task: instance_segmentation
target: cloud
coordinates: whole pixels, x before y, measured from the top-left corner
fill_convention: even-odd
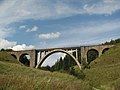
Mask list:
[[[60,32],[52,33],[54,32],[46,34],[41,34],[40,33],[39,38],[46,39],[52,39],[59,38],[61,34]]]
[[[23,45],[16,45],[11,48],[12,49],[15,51],[22,50],[28,50],[36,48],[32,45],[28,45],[28,46],[25,44],[21,44]]]
[[[10,36],[15,33],[15,29],[14,31],[12,28],[0,27],[0,38],[5,38],[9,36]]]
[[[27,32],[34,32],[38,30],[38,28],[39,27],[36,26],[32,27],[30,30],[30,28],[25,31]]]
[[[13,49],[14,51],[23,50],[28,50],[36,48],[34,47],[36,46],[23,44],[21,45],[17,45],[17,42],[13,41],[11,41],[4,39],[0,39],[0,49],[4,48],[5,49]]]
[[[15,45],[16,45],[17,42],[11,41],[9,41],[5,39],[0,39],[0,49],[4,48],[5,49],[6,49]]]
[[[0,13],[1,11],[0,18],[0,24],[4,25],[5,24],[9,24],[11,23],[20,21],[28,19],[33,19],[38,20],[38,19],[42,20],[49,19],[53,19],[67,17],[75,15],[84,14],[108,14],[110,15],[115,12],[119,10],[120,10],[119,4],[120,6],[120,0],[102,0],[96,3],[91,3],[93,4],[89,3],[91,2],[85,3],[85,1],[82,1],[82,5],[81,2],[78,0],[75,1],[71,0],[70,1],[58,0],[54,1],[50,0],[44,0],[46,1],[40,0],[16,0],[8,1],[10,0],[6,0],[2,2],[0,6]],[[75,5],[71,2],[75,2],[80,5]]]
[[[103,0],[104,3],[113,3],[117,1],[118,0]]]
[[[26,27],[26,25],[23,25],[18,28],[20,29],[25,29]]]
[[[6,49],[15,45],[16,45],[17,42],[13,41],[10,41],[5,38],[12,36],[15,32],[16,31],[11,28],[5,27],[0,27],[0,50],[2,48]]]
[[[100,21],[102,20],[96,21],[89,21],[84,23],[80,23],[74,26],[65,28],[67,30],[69,30],[69,33],[66,34],[66,32],[64,29],[62,33],[65,35],[63,36],[70,36],[71,35],[72,36],[73,35],[77,37],[79,34],[79,36],[83,36],[84,38],[84,35],[89,36],[95,35],[103,33],[115,31],[113,33],[118,30],[120,29],[120,20],[118,19],[116,20],[104,20]],[[63,27],[65,27],[64,25]],[[72,38],[74,38],[73,36]]]
[[[118,0],[103,0],[102,2],[90,4],[89,3],[84,5],[83,8],[86,12],[86,13],[91,14],[105,15],[111,15],[115,12],[119,10],[120,10],[119,4],[120,6],[120,1]]]

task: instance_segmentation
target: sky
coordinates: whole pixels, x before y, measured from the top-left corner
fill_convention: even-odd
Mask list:
[[[112,39],[115,39],[120,38],[120,0],[0,0],[0,48],[6,48],[4,49],[10,48],[14,50],[22,50],[42,48],[47,48],[66,47],[71,47],[85,45],[95,45],[103,43]]]

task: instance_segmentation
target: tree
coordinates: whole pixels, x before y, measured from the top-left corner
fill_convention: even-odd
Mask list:
[[[2,47],[1,51],[5,51],[4,47],[3,49]]]

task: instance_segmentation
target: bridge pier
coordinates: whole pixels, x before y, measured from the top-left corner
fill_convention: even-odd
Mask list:
[[[76,60],[78,60],[78,50],[76,48]]]
[[[86,49],[83,45],[81,48],[81,64],[82,66],[87,65],[88,61],[87,63],[87,54]]]

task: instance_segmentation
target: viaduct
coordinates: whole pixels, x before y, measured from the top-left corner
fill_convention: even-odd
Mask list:
[[[75,60],[76,63],[81,70],[81,65],[82,67],[83,63],[88,63],[87,58],[88,60],[88,52],[91,50],[93,50],[97,52],[99,57],[100,56],[105,52],[105,51],[114,46],[115,45],[95,45],[93,46],[88,46],[72,47],[58,48],[42,49],[36,49],[30,50],[14,51],[10,51],[9,53],[13,56],[19,61],[24,64],[26,64],[31,67],[33,68],[37,68],[41,66],[42,64],[46,59],[46,58],[55,53],[60,52],[64,53],[68,55]],[[25,55],[29,55],[30,58],[28,62],[24,62],[23,60],[25,59],[23,59]],[[73,55],[73,52],[76,53],[74,57]],[[80,58],[78,57],[82,57],[80,59],[82,60],[77,60]]]

